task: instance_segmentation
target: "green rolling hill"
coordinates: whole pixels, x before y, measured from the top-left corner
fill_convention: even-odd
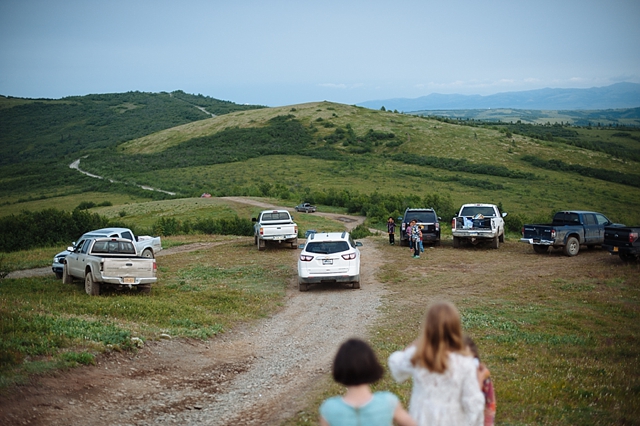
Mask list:
[[[544,218],[559,209],[591,209],[603,212],[615,221],[640,224],[640,130],[632,127],[571,127],[559,124],[534,125],[423,117],[326,102],[317,102],[274,108],[243,106],[177,92],[170,94],[135,93],[49,100],[0,99],[1,124],[0,203],[4,214],[52,206],[72,209],[79,201],[110,201],[116,205],[154,199],[196,197],[201,194],[266,196],[298,202],[303,199],[328,204],[345,193],[373,196],[374,201],[360,211],[377,220],[396,209],[374,199],[382,194],[412,201],[443,199],[443,219],[463,202],[500,202],[504,210],[524,220]],[[91,178],[67,167],[80,158],[80,168],[105,179]],[[177,195],[143,190],[140,185],[161,189]]]

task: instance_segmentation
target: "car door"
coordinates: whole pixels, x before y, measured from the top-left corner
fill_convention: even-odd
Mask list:
[[[595,244],[599,242],[601,237],[600,231],[600,227],[597,223],[595,215],[591,213],[583,214],[583,223],[585,234],[585,244],[590,245]]]
[[[71,276],[78,277],[84,277],[84,258],[90,244],[91,240],[89,239],[85,239],[80,241],[79,241],[74,250],[67,256],[65,260],[68,268],[68,272]]]
[[[604,227],[607,226],[611,225],[611,221],[605,216],[604,215],[599,213],[595,213],[595,219],[597,223],[599,234],[598,243],[602,243],[604,240]]]

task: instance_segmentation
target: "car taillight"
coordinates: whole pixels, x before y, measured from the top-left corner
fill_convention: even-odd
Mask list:
[[[436,223],[435,226],[435,230],[438,231],[440,230],[440,226],[439,223]]]
[[[524,238],[525,230],[524,225],[521,230],[521,233]]]
[[[555,238],[556,236],[556,230],[552,229],[550,234],[551,238]]]
[[[631,243],[635,242],[638,238],[638,233],[636,232],[629,234],[629,243]]]
[[[352,260],[356,258],[356,253],[350,253],[348,254],[343,254],[342,257],[345,260]]]
[[[294,233],[297,234],[298,232],[298,228],[296,225],[294,228]]]
[[[455,229],[456,227],[456,220],[457,219],[453,218],[451,224],[452,229]]]
[[[264,235],[264,228],[261,227],[259,231],[260,235]]]
[[[300,260],[303,261],[307,262],[312,260],[313,258],[313,256],[305,255],[300,255]]]
[[[153,270],[157,270],[157,265],[155,261],[153,263]]]

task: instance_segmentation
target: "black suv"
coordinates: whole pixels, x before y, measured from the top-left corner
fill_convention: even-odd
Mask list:
[[[407,208],[404,213],[404,217],[397,219],[401,221],[400,232],[400,246],[409,246],[409,237],[406,231],[411,221],[416,220],[417,224],[423,226],[422,233],[422,240],[424,244],[431,243],[435,245],[440,245],[440,226],[439,221],[440,219],[433,208],[425,208],[421,209],[417,208]]]

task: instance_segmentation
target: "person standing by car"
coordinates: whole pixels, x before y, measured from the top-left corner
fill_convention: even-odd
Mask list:
[[[416,220],[411,220],[411,238],[412,246],[414,250],[413,254],[413,258],[420,258],[420,251],[422,236],[422,232],[420,228],[417,224]]]
[[[389,217],[388,220],[387,224],[388,228],[389,240],[390,245],[394,245],[395,241],[395,222],[393,218],[394,217]]]
[[[416,220],[412,219],[409,223],[405,230],[407,237],[410,251],[414,253],[414,247],[412,235],[414,225],[416,224]]]

